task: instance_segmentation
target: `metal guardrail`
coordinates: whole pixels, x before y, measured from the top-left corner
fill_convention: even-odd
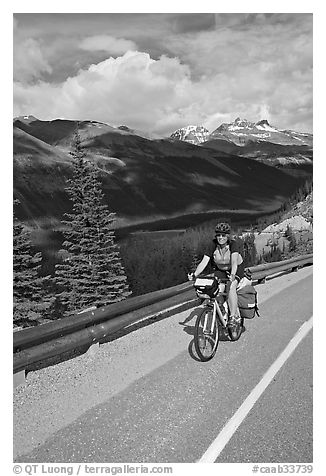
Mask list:
[[[13,338],[13,348],[14,352],[43,343],[86,328],[106,321],[150,305],[179,294],[183,293],[191,288],[190,283],[184,283],[177,286],[134,297],[93,310],[44,324],[40,326],[32,327],[15,332]]]
[[[192,283],[187,282],[176,286],[121,301],[101,308],[49,323],[15,332],[13,336],[14,364],[14,372],[26,369],[30,365],[75,349],[84,345],[92,345],[111,334],[132,324],[147,316],[151,315],[169,307],[192,299],[194,306],[196,302],[194,298]],[[285,271],[295,270],[305,265],[313,263],[313,255],[309,254],[283,261],[264,264],[248,268],[251,272],[253,280],[260,282],[269,276]]]
[[[282,261],[263,264],[255,266],[256,267],[249,268],[252,272],[254,280],[259,282],[263,280],[267,277],[280,272],[285,271],[292,271],[296,270],[300,267],[313,263],[313,254],[308,254]]]

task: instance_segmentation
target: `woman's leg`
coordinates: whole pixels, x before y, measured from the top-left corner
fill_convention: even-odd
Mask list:
[[[237,314],[237,308],[238,304],[237,295],[236,289],[238,284],[237,280],[235,280],[231,283],[228,296],[228,303],[230,311],[230,315],[232,316],[236,316]]]
[[[220,280],[224,280],[224,282],[220,282],[219,285],[219,291],[220,293],[224,293],[226,289],[226,284],[224,283],[228,281],[228,275],[226,271],[220,270],[215,270],[214,275]]]

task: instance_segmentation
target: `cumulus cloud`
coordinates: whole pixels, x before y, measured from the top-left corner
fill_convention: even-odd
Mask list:
[[[45,72],[50,73],[52,72],[52,68],[44,57],[40,44],[38,41],[32,38],[29,38],[21,42],[15,43],[15,50],[13,66],[14,72],[14,79],[20,81],[25,81],[27,82],[39,77],[40,74]]]
[[[49,63],[44,54],[43,44],[34,39],[25,40],[15,49],[16,77],[17,81],[14,87],[14,115],[31,114],[42,119],[64,118],[86,120],[99,120],[114,125],[124,124],[135,128],[167,135],[177,128],[190,124],[201,124],[212,131],[222,123],[232,121],[238,116],[254,121],[265,119],[277,127],[307,131],[311,130],[312,104],[312,18],[308,15],[220,15],[215,17],[215,29],[203,30],[184,25],[161,37],[160,46],[169,54],[153,58],[148,52],[138,51],[134,41],[102,34],[86,37],[78,46],[79,57],[74,69],[69,70],[69,75],[56,76],[56,82],[41,81],[30,84],[31,79],[41,78],[44,72],[49,73],[59,61]],[[61,54],[61,58],[68,58],[71,65],[75,56],[77,41],[69,56]],[[65,38],[65,52],[71,39]],[[152,44],[152,36],[147,42]]]
[[[82,40],[79,46],[82,49],[88,51],[104,51],[110,54],[115,55],[121,55],[130,50],[136,50],[137,48],[136,44],[132,41],[121,38],[116,38],[109,35],[98,35],[94,36],[90,36]]]
[[[117,125],[123,123],[130,126],[155,131],[162,116],[167,117],[175,110],[189,107],[189,100],[192,96],[193,85],[190,80],[190,72],[188,67],[182,64],[175,58],[162,57],[158,60],[154,60],[146,53],[129,51],[122,56],[115,59],[110,58],[98,64],[93,64],[86,70],[81,70],[78,74],[55,86],[44,82],[40,82],[33,85],[25,85],[18,83],[14,85],[14,103],[15,115],[25,114],[29,112],[42,119],[57,117],[63,117],[77,119],[90,119],[99,120]]]

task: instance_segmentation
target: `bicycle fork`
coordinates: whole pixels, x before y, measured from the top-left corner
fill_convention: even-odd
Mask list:
[[[214,326],[216,318],[216,310],[214,304],[215,303],[208,303],[207,308],[211,310],[211,313],[207,312],[205,315],[203,327],[203,333],[206,334],[212,334],[214,330]]]

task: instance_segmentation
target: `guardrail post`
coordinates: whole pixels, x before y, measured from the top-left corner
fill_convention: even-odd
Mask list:
[[[295,268],[294,266],[291,270],[291,272],[297,272],[299,268],[297,265]]]
[[[13,387],[14,389],[18,387],[26,384],[26,374],[24,369],[13,374]]]

